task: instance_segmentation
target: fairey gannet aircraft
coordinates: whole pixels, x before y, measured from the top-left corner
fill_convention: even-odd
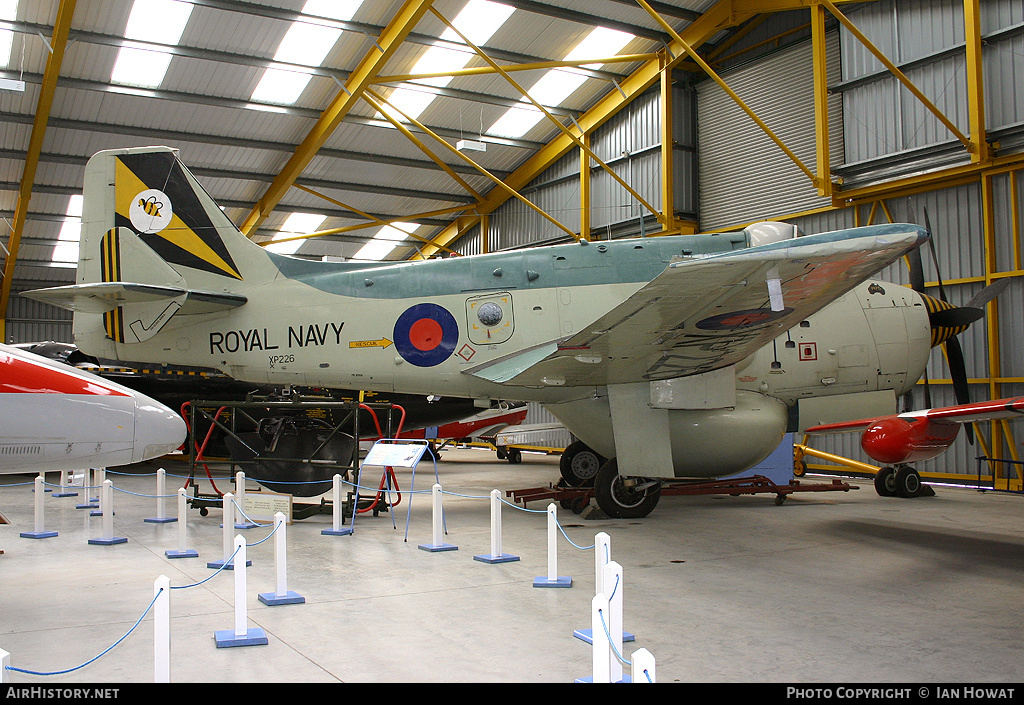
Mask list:
[[[925,229],[906,224],[872,226],[799,237],[792,226],[768,223],[731,233],[566,244],[466,257],[389,263],[313,262],[269,253],[241,234],[168,147],[100,151],[87,165],[78,284],[30,292],[30,297],[75,310],[74,339],[83,351],[99,357],[214,367],[246,381],[542,402],[580,441],[566,452],[586,451],[607,459],[595,475],[595,496],[610,516],[645,516],[655,506],[665,478],[725,476],[750,468],[775,449],[788,429],[888,413],[922,374],[933,341],[924,297],[909,288],[867,278],[928,239]]]
[[[5,345],[0,345],[0,473],[27,473],[125,465],[150,459],[177,450],[185,440],[185,424],[178,415],[163,405],[142,394],[84,371]]]

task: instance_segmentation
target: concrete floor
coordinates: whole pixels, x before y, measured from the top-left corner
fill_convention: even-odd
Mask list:
[[[266,633],[268,645],[217,649],[213,632],[234,629],[234,574],[224,570],[205,584],[171,592],[172,680],[178,682],[568,682],[591,673],[591,648],[571,634],[589,626],[594,584],[594,538],[602,530],[611,536],[611,555],[624,569],[624,628],[637,636],[624,652],[646,647],[656,658],[658,682],[1017,682],[1024,678],[1021,599],[1024,595],[1024,497],[939,487],[935,498],[880,498],[865,480],[858,491],[796,494],[777,507],[772,496],[666,497],[646,520],[588,520],[559,508],[559,522],[578,549],[559,536],[557,573],[574,579],[569,589],[534,588],[533,578],[547,575],[545,502],[530,504],[531,513],[503,507],[503,548],[522,560],[493,566],[472,559],[489,551],[489,490],[542,486],[557,479],[557,457],[526,454],[520,466],[498,461],[486,450],[447,451],[438,469],[446,492],[444,503],[451,552],[428,553],[417,546],[432,543],[429,494],[405,494],[393,515],[360,515],[351,537],[323,536],[330,514],[297,521],[288,527],[288,588],[305,597],[305,604],[268,607],[256,595],[276,589],[272,540],[248,549],[248,621]],[[59,531],[55,538],[33,540],[18,535],[33,528],[33,492],[27,476],[0,476],[0,509],[12,523],[0,526],[0,648],[9,652],[11,666],[36,671],[66,670],[92,659],[126,633],[149,606],[156,577],[166,574],[173,586],[193,584],[214,574],[206,562],[222,558],[221,510],[188,512],[188,547],[198,550],[199,558],[168,560],[164,551],[177,548],[177,525],[144,523],[156,513],[154,464],[111,475],[116,491],[114,533],[129,540],[113,547],[87,544],[101,534],[101,519],[74,508],[81,498],[46,498],[45,529]],[[147,682],[154,679],[151,614],[118,647],[86,667],[64,675],[39,676],[7,671],[3,680],[21,684]],[[416,473],[417,489],[428,490],[433,468],[424,462]],[[251,545],[270,532],[264,527],[242,531]],[[409,497],[413,499],[408,542],[404,538]],[[169,463],[167,473],[184,475],[183,466]],[[411,477],[399,471],[399,485],[407,490]]]

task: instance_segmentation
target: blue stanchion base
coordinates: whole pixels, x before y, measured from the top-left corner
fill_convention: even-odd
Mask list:
[[[581,629],[573,631],[573,636],[587,643],[592,645],[593,643],[592,629]],[[635,642],[635,635],[623,630],[622,635],[622,643]]]
[[[233,629],[215,631],[216,648],[241,647],[245,646],[266,645],[269,643],[264,631],[262,628],[255,627],[247,630],[246,634],[242,636],[238,636]]]
[[[191,558],[200,556],[195,549],[185,549],[183,550],[169,550],[165,551],[166,557],[171,559],[180,558]]]
[[[438,552],[458,550],[456,545],[443,543],[441,544],[422,544],[417,547],[420,549],[429,552]]]
[[[125,537],[112,537],[110,538],[103,538],[89,539],[88,543],[92,545],[112,545],[125,543],[129,540]]]
[[[148,518],[144,519],[144,523],[170,523],[179,521],[177,517],[155,517],[153,518]]]
[[[41,531],[37,532],[34,531],[30,532],[21,532],[20,535],[21,537],[33,539],[42,539],[47,538],[54,537],[58,535],[58,531]]]
[[[98,508],[98,504],[90,502],[91,503],[85,503],[76,505],[75,509],[94,509]]]
[[[305,603],[304,597],[292,591],[287,591],[282,597],[273,592],[267,593],[259,593],[258,596],[259,601],[270,606]]]
[[[78,496],[78,492],[62,492],[60,493],[53,493],[51,496],[55,498],[71,497]]]
[[[570,588],[572,585],[572,577],[561,576],[552,580],[546,576],[539,576],[534,579],[533,586],[540,588]]]
[[[497,555],[489,554],[475,555],[473,558],[478,561],[490,564],[504,563],[509,562],[519,561],[520,557],[515,555],[502,553]]]
[[[338,530],[330,529],[325,529],[321,531],[321,534],[324,535],[341,536],[350,535],[354,532],[354,528],[343,528]]]
[[[581,677],[574,680],[575,683],[593,683],[593,676],[587,676],[585,677]],[[632,683],[631,676],[624,673],[622,680],[614,682],[618,683]]]
[[[233,570],[234,568],[233,561],[229,561],[225,567],[225,560],[222,560],[209,562],[207,565],[208,568],[219,569],[223,567],[227,570]],[[250,567],[252,564],[252,560],[246,560],[246,567]]]

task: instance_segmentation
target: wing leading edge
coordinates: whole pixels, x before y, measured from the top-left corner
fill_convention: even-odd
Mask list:
[[[927,232],[914,224],[863,227],[809,236],[716,255],[680,259],[671,263],[663,272],[623,302],[572,336],[495,360],[468,371],[478,377],[513,386],[602,385],[666,379],[699,374],[735,364],[926,240]]]

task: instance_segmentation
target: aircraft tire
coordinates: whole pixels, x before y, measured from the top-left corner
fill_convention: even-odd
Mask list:
[[[895,468],[886,465],[879,470],[874,479],[874,486],[876,491],[879,496],[886,497],[896,496],[895,472]]]
[[[639,477],[623,477],[618,474],[616,459],[612,458],[606,461],[597,472],[594,483],[594,495],[600,509],[611,518],[643,518],[651,513],[660,500],[661,490],[660,483],[637,490],[636,487],[648,484],[648,479]]]
[[[570,487],[588,487],[593,485],[595,476],[606,459],[579,440],[570,444],[563,452],[560,458],[560,475]]]
[[[896,492],[899,497],[909,498],[918,496],[921,492],[923,486],[919,474],[913,466],[907,465],[900,465],[896,471],[894,481]]]

